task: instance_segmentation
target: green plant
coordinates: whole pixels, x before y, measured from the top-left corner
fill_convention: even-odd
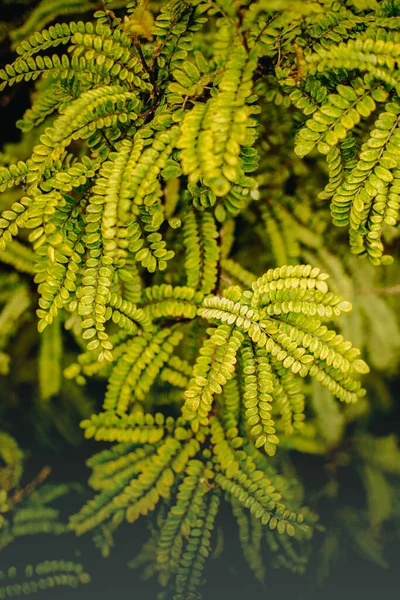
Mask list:
[[[15,580],[19,575],[19,570],[14,567],[9,568],[6,574],[0,570],[0,598],[4,599],[9,597],[24,596],[32,594],[57,587],[66,586],[75,588],[80,584],[85,584],[89,583],[90,579],[89,575],[84,571],[82,565],[69,561],[62,561],[50,560],[34,565],[27,565],[24,570],[24,579],[21,583]]]
[[[97,543],[107,555],[115,528],[158,509],[157,524],[144,552],[152,561],[150,568],[174,599],[198,598],[204,563],[212,548],[212,531],[222,497],[233,505],[246,557],[260,578],[263,570],[256,551],[264,534],[282,563],[302,572],[311,532],[318,526],[315,512],[304,507],[300,481],[286,474],[277,447],[324,454],[340,442],[351,405],[361,399],[361,413],[369,408],[358,376],[370,370],[348,338],[359,343],[374,369],[370,386],[380,369],[395,371],[400,338],[394,299],[379,292],[396,285],[391,265],[397,239],[400,105],[398,98],[399,2],[267,1],[175,0],[165,3],[119,2],[95,13],[94,20],[56,23],[38,33],[34,28],[50,21],[54,4],[44,0],[15,35],[17,59],[0,71],[1,88],[32,81],[32,104],[17,124],[23,133],[20,144],[4,146],[0,172],[4,209],[0,222],[0,259],[5,263],[0,366],[7,373],[9,362],[5,349],[18,324],[31,317],[26,282],[34,280],[41,345],[39,364],[40,395],[44,403],[61,392],[64,355],[75,355],[63,372],[66,379],[83,386],[89,378],[107,381],[103,408],[81,422],[86,437],[114,443],[88,461],[94,472],[89,483],[98,494],[71,518],[70,527],[78,534],[94,529]],[[74,12],[75,2],[56,3],[56,16]],[[351,257],[336,224],[349,230]],[[343,313],[340,334],[329,324]],[[342,410],[332,401],[333,395],[347,407]],[[315,412],[306,420],[307,405]]]
[[[13,437],[0,429],[0,457],[2,466],[0,468],[0,553],[18,537],[47,533],[58,535],[68,532],[67,525],[59,519],[59,510],[49,505],[69,492],[69,487],[65,484],[44,483],[50,472],[49,467],[44,467],[37,476],[23,487],[19,487],[24,471],[23,462],[24,454]],[[24,571],[25,581],[20,581],[17,567],[11,567],[5,572],[0,570],[0,598],[31,594],[58,586],[68,586],[75,587],[81,583],[89,583],[90,576],[84,571],[82,565],[71,561],[49,560],[37,564],[36,566],[26,565]]]

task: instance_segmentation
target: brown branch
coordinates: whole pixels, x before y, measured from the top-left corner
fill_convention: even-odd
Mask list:
[[[105,0],[101,0],[103,7],[103,9],[106,15],[111,29],[113,29],[113,22],[111,14],[112,14],[112,11],[109,11],[107,8]]]
[[[51,469],[49,466],[44,466],[41,470],[37,476],[29,483],[25,487],[15,491],[10,501],[14,504],[20,502],[28,495],[50,475]]]

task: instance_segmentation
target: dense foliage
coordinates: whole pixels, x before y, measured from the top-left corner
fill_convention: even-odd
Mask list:
[[[349,442],[348,452],[362,473],[369,497],[364,523],[349,509],[338,516],[358,540],[378,562],[384,562],[376,537],[380,524],[400,513],[390,476],[400,472],[400,455],[394,437],[376,439],[366,432],[373,411],[387,408],[386,377],[396,370],[400,343],[396,274],[400,180],[400,1],[174,0],[167,2],[110,2],[91,16],[96,3],[71,0],[43,1],[9,34],[15,58],[0,71],[0,87],[6,99],[10,86],[29,86],[32,102],[17,124],[23,135],[17,144],[6,144],[0,156],[0,260],[5,265],[0,275],[0,370],[10,384],[38,380],[36,415],[42,412],[72,442],[77,436],[60,412],[66,411],[72,423],[80,413],[85,436],[108,444],[89,460],[94,496],[70,520],[69,527],[79,535],[92,530],[97,544],[106,555],[118,526],[157,510],[156,524],[138,562],[149,562],[147,574],[155,574],[164,590],[160,598],[198,599],[205,561],[214,546],[213,528],[221,502],[229,502],[237,521],[245,556],[259,579],[265,575],[259,548],[265,538],[280,565],[303,572],[319,517],[307,506],[307,493],[291,467],[289,450],[332,456],[344,438],[347,423],[361,418],[364,425]],[[61,533],[66,529],[49,503],[69,490],[59,486],[23,492],[23,507],[14,498],[22,470],[18,446],[4,433],[7,470],[0,471],[1,495],[0,549],[18,536],[39,531]],[[61,586],[89,580],[79,564],[40,565],[35,573],[57,572]],[[102,408],[89,398],[83,387],[92,380],[107,382]],[[31,581],[29,588],[0,587],[0,597],[37,590]],[[320,493],[334,497],[338,489],[330,487]],[[328,532],[326,557],[334,545]],[[68,19],[86,11],[85,21]],[[0,414],[9,410],[5,399]]]

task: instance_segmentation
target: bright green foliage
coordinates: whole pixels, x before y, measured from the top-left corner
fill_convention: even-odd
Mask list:
[[[43,0],[22,27],[14,31],[16,59],[0,71],[1,91],[26,81],[32,84],[32,105],[17,123],[23,134],[20,144],[8,144],[0,156],[0,259],[6,266],[0,294],[0,371],[6,374],[12,354],[9,343],[34,305],[40,334],[39,381],[41,409],[49,414],[55,399],[77,395],[85,437],[113,444],[87,461],[93,472],[89,482],[96,493],[70,521],[70,528],[79,535],[92,530],[97,547],[107,556],[119,525],[155,512],[155,525],[141,560],[174,600],[198,599],[205,559],[212,553],[212,533],[221,500],[232,504],[246,558],[259,580],[265,575],[261,555],[264,541],[276,555],[276,564],[303,573],[317,516],[303,504],[302,489],[287,464],[285,448],[325,455],[338,445],[352,410],[363,412],[366,402],[360,378],[370,372],[360,350],[378,370],[396,367],[400,330],[394,302],[378,293],[395,282],[383,246],[395,247],[399,200],[399,49],[397,4],[388,2],[279,1],[233,2],[218,1],[116,2],[85,20],[50,24],[56,16],[84,12],[92,3]],[[364,470],[373,524],[384,522],[390,505],[377,507],[376,489],[387,489],[377,466],[369,465]],[[92,378],[106,383],[102,408],[87,406],[75,390]],[[349,227],[351,252],[362,257],[349,257],[335,225]],[[53,531],[56,513],[46,506],[37,511]],[[14,526],[30,522],[29,506]]]
[[[254,134],[250,128],[256,126],[256,121],[250,118],[251,114],[259,111],[246,106],[246,101],[255,100],[251,95],[253,73],[257,64],[257,54],[255,50],[247,54],[241,44],[230,55],[226,63],[223,75],[218,86],[218,93],[204,104],[198,104],[186,114],[182,126],[182,133],[177,146],[182,149],[181,158],[183,172],[189,176],[189,183],[197,183],[200,179],[209,185],[216,196],[227,196],[232,182],[241,185],[252,184],[245,177],[240,162],[241,146],[250,147],[254,144]]]

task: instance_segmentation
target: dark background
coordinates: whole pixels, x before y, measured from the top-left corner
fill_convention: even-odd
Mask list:
[[[385,545],[385,556],[390,566],[386,570],[360,556],[350,541],[343,538],[338,563],[331,565],[329,577],[321,584],[317,584],[316,569],[319,563],[319,550],[324,534],[316,532],[314,536],[314,552],[305,575],[296,575],[285,569],[268,569],[274,555],[264,549],[264,562],[267,567],[264,587],[258,582],[244,560],[237,533],[237,526],[228,504],[222,504],[217,523],[224,531],[224,551],[218,559],[207,561],[205,573],[207,581],[203,589],[204,600],[220,600],[227,597],[233,600],[265,600],[269,598],[305,600],[359,600],[376,600],[381,594],[385,598],[398,598],[400,585],[399,567],[400,541],[394,540]],[[108,558],[103,558],[93,543],[90,533],[78,538],[73,533],[60,536],[38,535],[18,539],[2,552],[0,563],[1,570],[13,565],[22,570],[27,563],[36,563],[46,559],[74,560],[82,563],[92,579],[91,583],[74,589],[58,588],[36,594],[37,599],[83,600],[89,598],[107,600],[114,595],[117,600],[133,599],[156,600],[159,588],[155,580],[142,581],[140,568],[133,570],[127,567],[127,562],[138,554],[142,544],[148,537],[147,523],[151,517],[143,517],[133,524],[123,524],[115,536],[115,545]],[[18,440],[24,440],[31,453],[24,479],[29,482],[45,463],[53,468],[48,481],[77,482],[86,483],[91,471],[84,464],[84,460],[107,445],[85,441],[79,448],[64,447],[56,453],[30,443],[31,431],[22,432]],[[322,460],[311,456],[297,455],[294,460],[305,483],[306,495],[319,487],[325,480]],[[354,471],[344,469],[339,481],[345,490],[344,499],[346,504],[362,507],[365,501],[362,485]],[[57,504],[66,516],[79,509],[83,498],[73,493]],[[399,431],[398,413],[379,426],[388,432]],[[327,504],[321,512],[321,520],[328,529],[338,525],[330,519],[331,504]]]

